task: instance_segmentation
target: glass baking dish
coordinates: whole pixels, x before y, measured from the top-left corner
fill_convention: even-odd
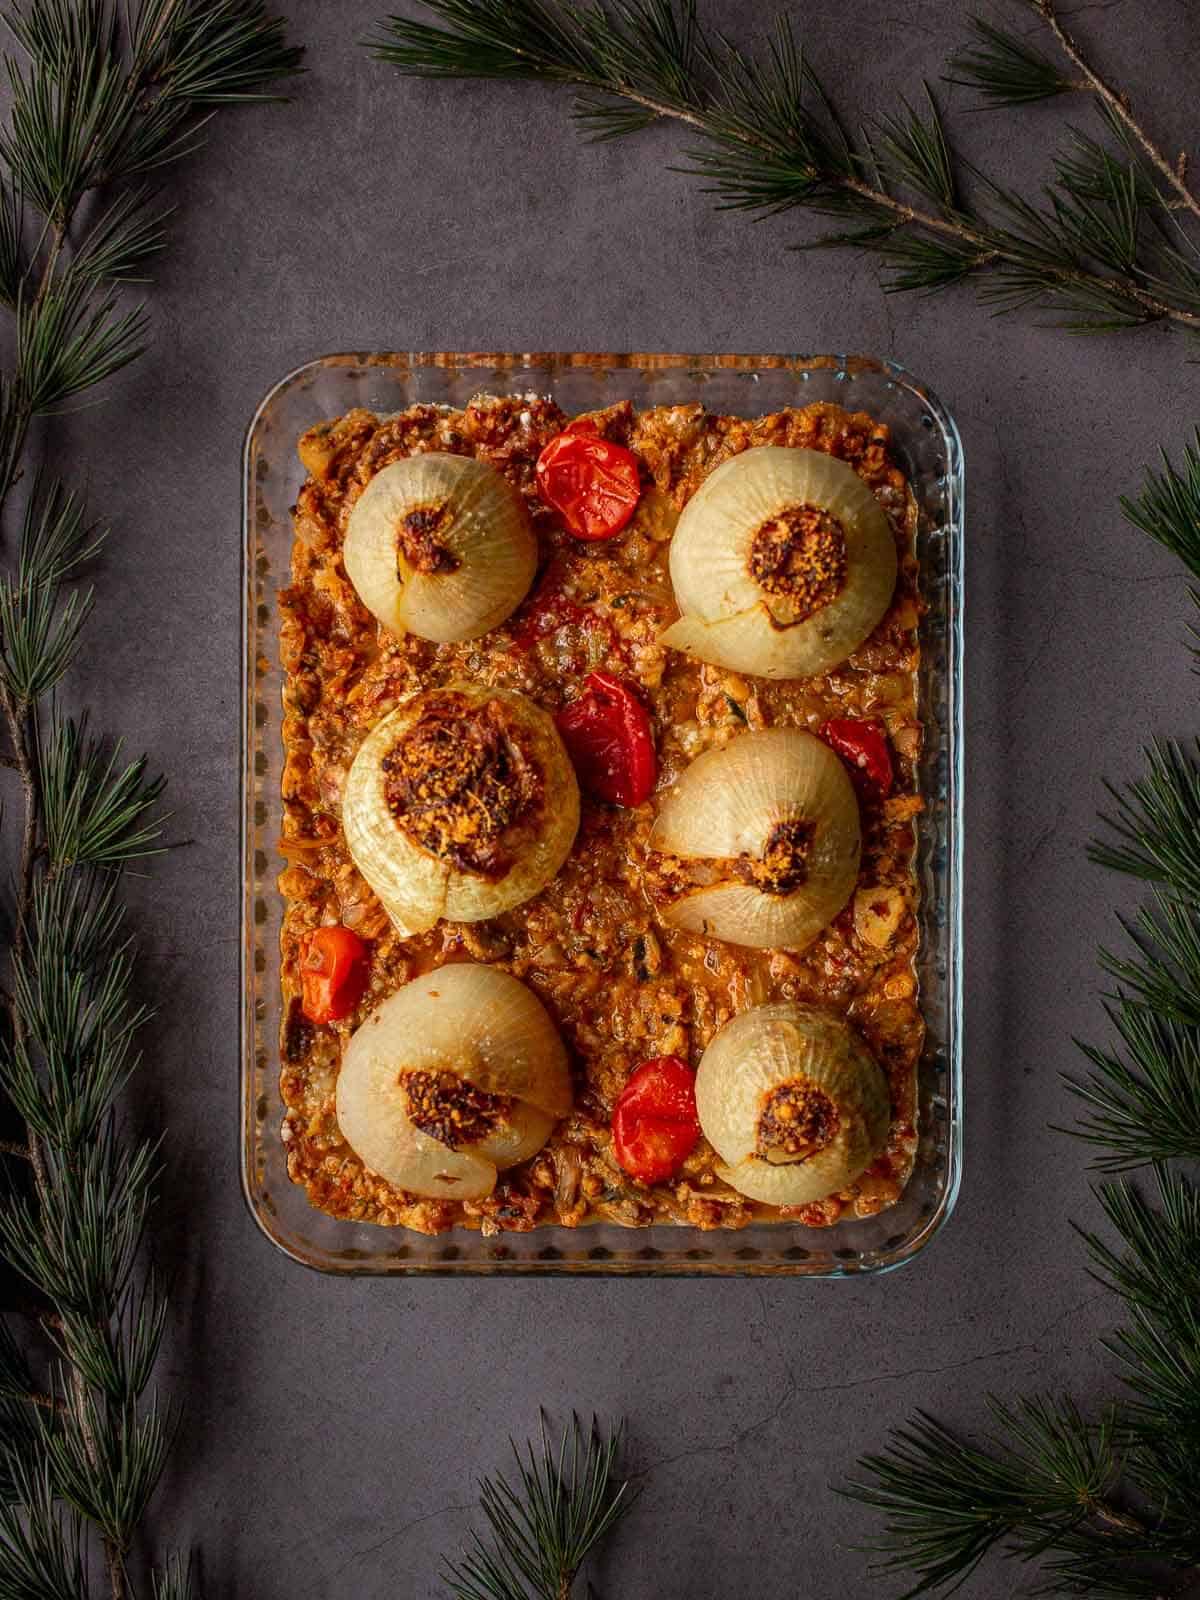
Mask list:
[[[349,353],[327,356],[298,368],[269,391],[249,424],[244,451],[242,810],[241,1127],[243,1188],[252,1213],[264,1233],[293,1259],[322,1271],[359,1274],[597,1273],[841,1276],[888,1270],[912,1259],[947,1221],[959,1187],[962,1149],[962,738],[963,462],[956,425],[934,395],[900,366],[873,358],[656,354]],[[431,1238],[398,1228],[339,1221],[313,1208],[288,1176],[280,1130],[283,1110],[278,1084],[280,898],[275,887],[281,819],[281,693],[276,594],[289,580],[291,509],[304,476],[294,445],[306,427],[359,406],[389,414],[417,402],[462,406],[479,391],[550,394],[567,413],[596,408],[628,397],[637,406],[701,402],[713,412],[753,415],[827,399],[887,422],[920,506],[918,545],[927,610],[921,625],[920,701],[926,732],[921,782],[927,806],[919,821],[920,939],[918,974],[928,1041],[919,1074],[919,1143],[913,1175],[900,1202],[873,1217],[813,1230],[788,1222],[755,1223],[740,1231],[703,1231],[667,1223],[637,1230],[606,1222],[486,1237],[464,1229]]]

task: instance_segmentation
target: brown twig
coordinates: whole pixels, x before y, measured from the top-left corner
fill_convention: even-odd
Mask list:
[[[1094,1516],[1105,1525],[1106,1529],[1136,1537],[1144,1537],[1148,1531],[1146,1525],[1138,1518],[1132,1514],[1118,1509],[1106,1500],[1097,1500],[1092,1503],[1090,1508]]]
[[[1104,79],[1090,64],[1076,41],[1063,25],[1057,13],[1055,0],[1031,0],[1034,8],[1049,28],[1063,52],[1082,75],[1085,87],[1092,91],[1131,135],[1162,179],[1176,196],[1175,207],[1189,210],[1200,220],[1200,199],[1191,190],[1186,182],[1187,158],[1183,153],[1174,164],[1159,149],[1133,114],[1128,96]]]
[[[825,180],[878,208],[893,213],[899,225],[910,225],[969,246],[976,252],[971,269],[985,268],[1006,261],[1020,266],[1020,254],[1005,247],[1003,240],[960,220],[920,209],[862,180],[842,174],[830,174]],[[1200,315],[1158,298],[1127,275],[1108,276],[1079,268],[1046,266],[1043,270],[1064,286],[1109,293],[1115,289],[1155,319],[1174,322],[1200,332]],[[703,116],[623,87],[619,95],[660,117],[677,120],[706,134],[707,130]],[[741,135],[746,143],[769,152],[775,148],[770,141],[753,136],[748,130]]]
[[[40,1409],[50,1411],[56,1414],[62,1414],[66,1412],[67,1408],[66,1404],[60,1397],[40,1391],[28,1391],[21,1398]]]

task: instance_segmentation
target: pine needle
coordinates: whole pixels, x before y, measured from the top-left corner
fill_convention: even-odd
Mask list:
[[[1109,784],[1105,786],[1114,804],[1113,812],[1100,818],[1119,843],[1094,842],[1088,849],[1089,859],[1102,866],[1167,886],[1178,895],[1200,902],[1200,759],[1200,739],[1190,751],[1174,741],[1157,742],[1146,751],[1148,775],[1120,790]]]
[[[446,1568],[445,1579],[456,1600],[562,1600],[567,1595],[593,1548],[608,1533],[632,1502],[628,1483],[615,1476],[621,1433],[601,1436],[594,1420],[587,1429],[575,1417],[553,1448],[543,1419],[538,1442],[528,1442],[523,1450],[512,1444],[517,1470],[516,1483],[499,1474],[480,1483],[480,1502],[490,1531],[487,1537],[472,1533],[467,1555]]]
[[[976,42],[955,55],[947,81],[976,88],[992,106],[1021,106],[1077,90],[1083,86],[1070,80],[1050,57],[1027,40],[991,24],[984,18],[975,15],[969,20]]]
[[[1009,1407],[992,1397],[988,1402],[999,1430],[980,1448],[961,1441],[937,1421],[921,1413],[906,1426],[892,1430],[886,1452],[864,1457],[859,1466],[865,1475],[847,1484],[840,1492],[883,1513],[885,1532],[868,1547],[878,1554],[880,1571],[910,1570],[919,1579],[904,1598],[956,1588],[998,1546],[1025,1559],[1042,1554],[1095,1514],[1115,1478],[1117,1467],[1112,1413],[1089,1424],[1071,1399],[1034,1396]]]
[[[48,857],[52,869],[88,865],[109,868],[163,852],[159,842],[165,819],[154,811],[165,786],[163,778],[147,779],[145,757],[121,766],[121,743],[108,748],[101,740],[88,735],[86,716],[78,723],[71,718],[56,719],[42,749],[39,762]]]
[[[1196,429],[1195,444],[1185,448],[1181,468],[1175,468],[1164,450],[1161,459],[1161,472],[1147,471],[1145,485],[1140,495],[1121,499],[1121,509],[1128,520],[1181,560],[1193,575],[1200,579],[1200,429]]]

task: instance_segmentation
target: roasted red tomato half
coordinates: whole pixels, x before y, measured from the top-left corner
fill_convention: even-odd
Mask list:
[[[540,454],[535,471],[540,496],[561,514],[570,533],[579,539],[592,541],[609,539],[626,527],[640,499],[640,472],[636,456],[630,450],[600,437],[593,423],[580,421],[553,438]]]
[[[846,762],[860,791],[881,799],[890,793],[894,779],[893,764],[885,727],[879,719],[833,719],[824,723],[818,731],[821,738]]]
[[[652,793],[658,769],[649,714],[633,688],[612,674],[598,672],[587,675],[581,695],[558,714],[555,721],[574,765],[581,786],[592,796],[627,808],[641,804]]]
[[[365,943],[354,933],[340,924],[317,928],[307,942],[301,968],[302,984],[302,1012],[309,1021],[320,1024],[343,1019],[353,1011],[365,991],[368,975],[367,949]]]
[[[674,1177],[701,1135],[695,1097],[695,1073],[676,1056],[649,1059],[634,1071],[616,1103],[612,1117],[613,1150],[620,1167],[631,1176],[647,1185]]]

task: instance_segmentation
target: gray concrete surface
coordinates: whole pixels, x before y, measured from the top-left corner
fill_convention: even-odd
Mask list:
[[[866,1524],[829,1486],[917,1405],[965,1427],[982,1421],[985,1392],[1069,1386],[1086,1401],[1115,1383],[1098,1345],[1113,1308],[1088,1277],[1069,1219],[1094,1217],[1083,1151],[1047,1126],[1069,1113],[1059,1074],[1078,1063],[1070,1036],[1101,1030],[1094,946],[1114,936],[1115,887],[1082,857],[1104,776],[1134,773],[1144,738],[1195,728],[1185,585],[1168,560],[1120,522],[1115,505],[1160,443],[1179,448],[1200,412],[1200,377],[1180,340],[1160,333],[1075,342],[1026,318],[994,320],[964,291],[932,299],[884,298],[870,263],[787,251],[814,226],[799,215],[758,224],[712,211],[695,183],[668,171],[681,143],[669,128],[598,148],[579,143],[562,96],[524,87],[403,83],[356,48],[383,0],[278,0],[311,53],[292,106],[227,116],[179,184],[173,248],[152,294],[154,351],[68,429],[98,507],[116,528],[80,678],[99,715],[169,772],[178,834],[194,839],[137,888],[148,990],[162,1009],[147,1042],[144,1115],[169,1127],[166,1199],[156,1238],[180,1272],[163,1384],[184,1415],[156,1522],[200,1551],[207,1593],[267,1600],[433,1596],[441,1557],[458,1546],[472,1512],[472,1475],[504,1461],[506,1437],[573,1408],[629,1418],[629,1462],[645,1491],[596,1572],[612,1600],[766,1594],[837,1600],[880,1594],[855,1550]],[[958,1215],[922,1260],[893,1277],[863,1282],[346,1282],[310,1275],[271,1250],[244,1210],[237,1177],[238,463],[243,428],[262,392],[292,366],[328,350],[372,347],[868,351],[896,357],[935,385],[961,424],[969,479],[967,1030],[967,1169]],[[959,29],[957,6],[936,0],[864,0],[858,7],[804,7],[813,58],[848,104],[872,107],[938,73]],[[1181,137],[1200,58],[1187,0],[1128,0],[1080,9],[1079,29],[1117,43],[1136,26],[1142,51],[1119,69],[1147,96],[1168,143]],[[1045,170],[1060,112],[1039,106],[1026,115],[962,115],[967,141],[1000,177]],[[703,0],[746,38],[768,22],[774,0]],[[964,1591],[974,1600],[1019,1593],[1022,1574],[990,1567]]]

